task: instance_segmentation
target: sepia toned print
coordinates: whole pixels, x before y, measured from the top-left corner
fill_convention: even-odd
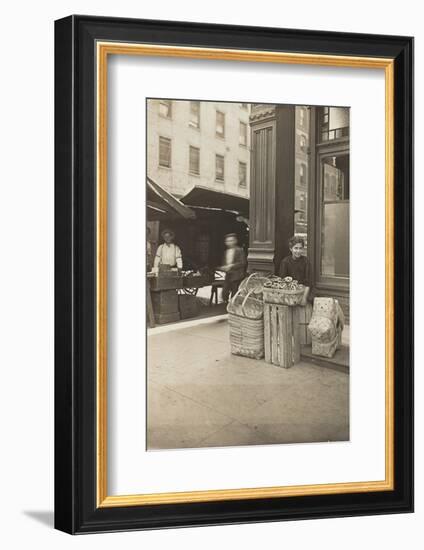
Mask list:
[[[346,107],[266,104],[163,99],[147,99],[147,164],[146,184],[147,206],[146,250],[147,296],[147,450],[349,441],[349,200],[350,196],[349,145],[350,110]]]

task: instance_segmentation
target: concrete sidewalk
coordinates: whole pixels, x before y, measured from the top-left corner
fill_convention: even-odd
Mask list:
[[[230,350],[227,318],[221,317],[201,323],[194,321],[186,325],[177,325],[148,330],[148,425],[147,438],[148,449],[162,449],[329,441],[344,441],[349,439],[349,378],[347,374],[311,364],[301,363],[289,369],[282,369],[261,361],[231,355]]]

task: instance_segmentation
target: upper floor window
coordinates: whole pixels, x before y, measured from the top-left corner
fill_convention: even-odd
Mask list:
[[[172,101],[162,100],[161,99],[159,106],[159,112],[160,116],[167,118],[172,118]]]
[[[349,108],[331,107],[322,107],[319,112],[319,133],[321,142],[329,141],[342,138],[349,136]]]
[[[189,172],[192,174],[198,175],[200,172],[200,149],[196,147],[190,145],[189,150]]]
[[[243,188],[247,188],[247,164],[243,162],[239,162],[239,186]]]
[[[301,127],[304,127],[305,125],[305,110],[302,106],[299,110],[299,123]]]
[[[248,104],[246,103],[241,103],[241,108],[245,109],[246,111],[248,108]]]
[[[225,113],[218,111],[216,111],[216,136],[219,137],[224,138],[225,136]]]
[[[301,184],[306,184],[306,168],[305,164],[300,164],[299,179]]]
[[[224,156],[216,154],[215,165],[215,177],[217,181],[224,181]]]
[[[307,150],[306,149],[306,139],[304,135],[301,135],[299,139],[300,149],[303,151]]]
[[[171,139],[160,136],[159,139],[159,166],[170,168],[171,166]]]
[[[195,128],[200,128],[200,102],[198,101],[191,101],[190,104],[190,114],[189,125]]]
[[[247,124],[242,122],[240,122],[239,131],[239,143],[246,146],[247,144]]]

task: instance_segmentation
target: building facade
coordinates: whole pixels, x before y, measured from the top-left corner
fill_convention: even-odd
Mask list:
[[[295,200],[294,233],[303,237],[307,242],[308,199],[309,168],[310,150],[310,109],[306,106],[296,106],[295,111]]]
[[[183,196],[196,185],[229,194],[249,197],[250,152],[250,136],[249,123],[250,105],[239,103],[224,103],[208,101],[197,101],[150,99],[147,103],[147,173],[150,178],[178,198]]]
[[[349,317],[349,282],[350,276],[349,253],[349,210],[350,188],[349,155],[349,108],[339,107],[315,107],[261,104],[253,104],[250,117],[252,148],[250,219],[249,271],[277,272],[282,257],[289,253],[288,240],[293,234],[302,235],[307,243],[307,255],[312,267],[312,286],[314,296],[332,296],[337,297],[348,319]]]

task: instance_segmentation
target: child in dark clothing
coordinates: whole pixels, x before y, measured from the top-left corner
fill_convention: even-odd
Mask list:
[[[279,276],[282,278],[291,277],[306,287],[302,303],[305,304],[308,296],[311,284],[310,279],[310,262],[304,254],[304,241],[302,237],[293,236],[288,242],[291,255],[284,258],[280,263]]]

